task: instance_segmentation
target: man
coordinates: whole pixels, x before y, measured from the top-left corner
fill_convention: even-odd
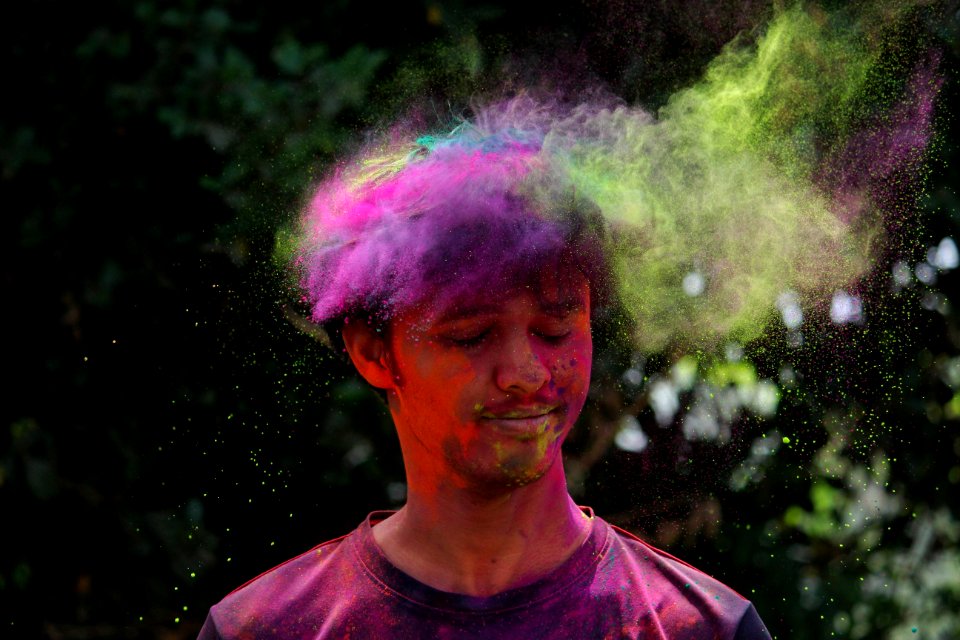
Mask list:
[[[545,151],[542,130],[531,117],[528,127],[502,126],[481,114],[476,125],[463,125],[446,138],[426,140],[378,159],[366,155],[322,184],[304,216],[299,267],[315,321],[337,330],[360,376],[384,393],[400,440],[408,483],[407,503],[397,513],[374,512],[355,532],[321,545],[247,583],[211,609],[200,638],[654,638],[741,639],[770,637],[750,603],[721,583],[611,525],[574,503],[567,492],[560,447],[581,412],[589,389],[592,349],[591,323],[609,306],[613,276],[605,261],[605,230],[596,208],[576,195]]]

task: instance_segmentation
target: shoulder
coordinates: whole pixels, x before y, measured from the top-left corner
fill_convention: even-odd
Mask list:
[[[211,609],[200,637],[204,639],[254,637],[276,632],[289,626],[291,612],[308,610],[324,593],[337,591],[360,570],[351,550],[351,538],[356,532],[325,542],[261,574],[237,588]]]
[[[726,638],[769,638],[751,603],[733,589],[689,564],[645,542],[633,534],[609,524],[611,530],[609,550],[598,573],[620,589],[630,591],[634,598],[644,600],[644,609],[657,618],[659,624],[674,631],[669,637]],[[743,635],[744,630],[753,630],[749,634]]]
[[[660,586],[668,586],[672,588],[679,588],[685,591],[691,589],[709,592],[714,596],[726,597],[736,601],[746,602],[746,599],[728,586],[684,561],[651,545],[635,535],[614,525],[609,525],[614,534],[613,538],[612,551],[620,561],[626,563],[640,576],[651,583],[655,582]]]

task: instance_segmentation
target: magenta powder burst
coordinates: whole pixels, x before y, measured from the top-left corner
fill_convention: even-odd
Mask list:
[[[591,279],[595,292],[604,291],[604,263],[596,209],[569,189],[556,189],[563,182],[550,172],[549,157],[542,153],[544,131],[525,121],[526,129],[507,127],[491,130],[466,122],[444,137],[422,138],[412,145],[399,145],[374,156],[365,156],[320,185],[303,216],[303,241],[298,258],[314,321],[320,322],[355,313],[387,319],[397,310],[416,304],[441,289],[446,297],[461,292],[508,289],[544,269],[556,270],[561,263],[575,267]]]
[[[676,93],[656,115],[593,90],[579,106],[527,94],[483,103],[447,133],[393,132],[347,161],[315,189],[296,233],[295,263],[315,323],[357,314],[382,318],[434,296],[505,290],[562,264],[585,272],[599,297],[610,290],[633,321],[633,340],[640,350],[656,351],[675,341],[703,344],[756,338],[775,316],[776,302],[786,294],[816,305],[870,271],[886,238],[909,213],[902,195],[922,177],[934,101],[940,85],[935,54],[918,64],[893,65],[882,59],[882,16],[866,17],[852,29],[848,20],[809,13],[799,6],[779,12],[754,47],[728,47],[709,67],[702,81]],[[876,87],[899,87],[900,95],[871,96]],[[887,74],[893,81],[880,83],[869,80]]]

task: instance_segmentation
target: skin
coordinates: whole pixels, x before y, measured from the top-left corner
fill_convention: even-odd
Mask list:
[[[579,275],[572,287],[562,288],[548,277],[532,288],[521,288],[499,295],[413,308],[399,315],[381,335],[360,322],[346,323],[343,333],[345,345],[359,372],[373,385],[385,390],[402,449],[408,483],[407,503],[402,509],[373,528],[374,538],[390,561],[411,576],[440,590],[484,597],[533,582],[562,564],[587,537],[591,523],[567,494],[560,447],[580,413],[588,391],[592,351],[589,286]]]

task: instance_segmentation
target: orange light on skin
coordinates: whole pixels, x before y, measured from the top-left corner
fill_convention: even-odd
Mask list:
[[[436,488],[447,484],[484,493],[506,491],[529,484],[542,476],[558,460],[561,444],[583,407],[589,384],[592,349],[590,330],[589,289],[583,278],[573,292],[549,291],[538,296],[527,290],[479,304],[445,306],[436,310],[414,309],[398,317],[389,330],[389,351],[395,374],[392,387],[387,389],[392,415],[399,431],[409,482]]]
[[[590,327],[590,292],[586,279],[578,274],[562,290],[556,278],[542,278],[538,292],[523,287],[504,295],[418,306],[405,311],[391,322],[384,340],[378,334],[370,338],[379,341],[367,363],[357,347],[351,348],[350,334],[359,331],[358,323],[349,324],[344,337],[357,368],[373,384],[387,391],[391,413],[398,431],[408,478],[408,491],[425,497],[444,487],[473,491],[483,495],[507,492],[536,481],[559,459],[561,445],[584,405],[589,385],[592,351]]]

